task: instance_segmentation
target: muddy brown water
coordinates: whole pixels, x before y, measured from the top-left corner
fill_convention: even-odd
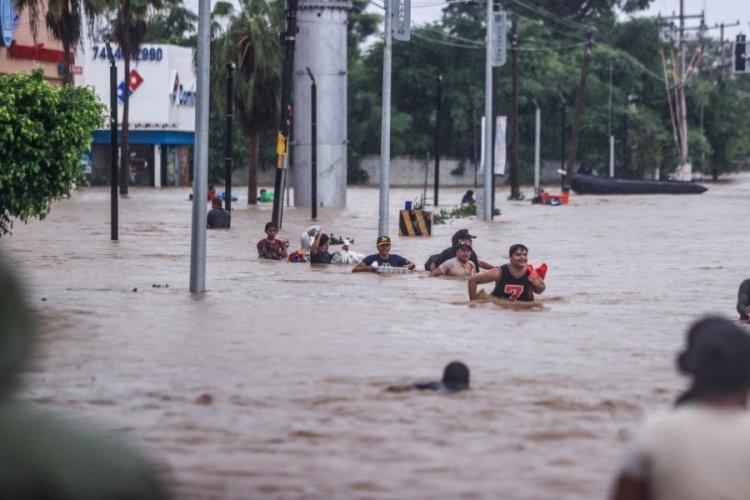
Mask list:
[[[698,196],[572,196],[568,206],[542,206],[506,201],[507,188],[497,190],[501,215],[491,222],[465,218],[435,226],[432,237],[397,237],[397,214],[404,201],[420,194],[420,189],[391,189],[392,250],[420,264],[448,245],[453,232],[465,226],[478,236],[474,246],[481,259],[504,264],[510,244],[525,242],[533,264],[548,262],[547,290],[533,309],[513,309],[488,302],[468,304],[465,281],[413,274],[350,274],[350,266],[312,267],[308,265],[259,261],[254,247],[271,215],[271,206],[248,207],[242,197],[234,206],[232,229],[207,232],[206,293],[189,294],[191,204],[186,189],[136,189],[120,203],[119,241],[110,241],[109,189],[85,188],[56,203],[46,220],[16,225],[12,236],[2,238],[0,248],[19,268],[40,321],[41,340],[32,366],[24,376],[21,397],[74,419],[94,423],[144,449],[162,467],[179,498],[430,498],[599,499],[605,497],[618,463],[641,418],[650,411],[668,406],[684,383],[673,370],[673,358],[690,321],[709,311],[734,316],[737,285],[750,274],[745,226],[750,196],[750,175],[742,174],[708,185],[710,191]],[[346,209],[318,209],[323,230],[356,239],[352,250],[373,254],[378,224],[378,190],[352,187]],[[438,379],[444,364],[462,359],[471,368],[472,390],[452,396],[435,393],[385,394],[387,385]],[[311,224],[309,208],[285,208],[281,235],[297,243],[300,233]],[[460,200],[463,190],[447,188],[440,193],[447,209]]]

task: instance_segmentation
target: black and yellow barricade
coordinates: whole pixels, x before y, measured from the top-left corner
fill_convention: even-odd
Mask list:
[[[433,217],[433,212],[420,210],[401,210],[399,220],[399,236],[430,236]]]

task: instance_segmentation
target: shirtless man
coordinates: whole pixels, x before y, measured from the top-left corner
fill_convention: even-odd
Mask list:
[[[496,297],[503,298],[513,301],[534,301],[534,293],[541,294],[545,290],[546,286],[541,276],[535,271],[528,271],[528,248],[522,244],[513,244],[509,250],[510,263],[471,277],[468,282],[469,299],[474,301],[477,297],[477,285],[491,282],[495,282],[495,287],[491,294]]]

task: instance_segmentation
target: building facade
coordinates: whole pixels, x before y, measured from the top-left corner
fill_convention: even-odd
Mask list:
[[[32,36],[28,9],[22,12],[17,9],[13,0],[0,0],[0,76],[7,74],[18,73],[30,74],[33,69],[40,68],[44,71],[45,78],[53,85],[62,85],[63,79],[63,71],[62,64],[64,57],[62,46],[59,42],[53,39],[46,29],[44,18],[46,12],[42,12],[39,19],[39,28],[36,41]]]
[[[124,92],[129,92],[129,186],[185,186],[191,183],[191,169],[190,152],[195,133],[196,80],[192,49],[173,45],[144,44],[137,57],[131,61],[131,69],[127,79],[124,74],[124,61],[119,47],[113,44],[111,48],[117,71],[116,89],[118,122],[121,131]],[[109,117],[110,89],[110,62],[105,45],[101,43],[89,42],[76,58],[79,74],[75,75],[75,85],[80,86],[91,86],[99,98],[107,107]],[[111,176],[111,132],[107,125],[101,130],[95,131],[90,161],[90,180],[92,184],[108,184]],[[122,135],[118,131],[118,144]]]

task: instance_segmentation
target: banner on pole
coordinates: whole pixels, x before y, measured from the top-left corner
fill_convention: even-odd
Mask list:
[[[507,116],[497,116],[496,119],[494,156],[493,169],[494,174],[501,175],[505,175],[506,160],[507,152],[506,138],[507,120]]]
[[[410,0],[390,0],[392,8],[391,12],[392,20],[392,35],[394,39],[402,41],[410,41]]]
[[[485,139],[486,135],[485,130],[485,119],[483,116],[481,119],[481,131],[480,135],[481,139],[480,150],[480,158],[478,168],[476,174],[480,176],[484,174],[485,156]]]

